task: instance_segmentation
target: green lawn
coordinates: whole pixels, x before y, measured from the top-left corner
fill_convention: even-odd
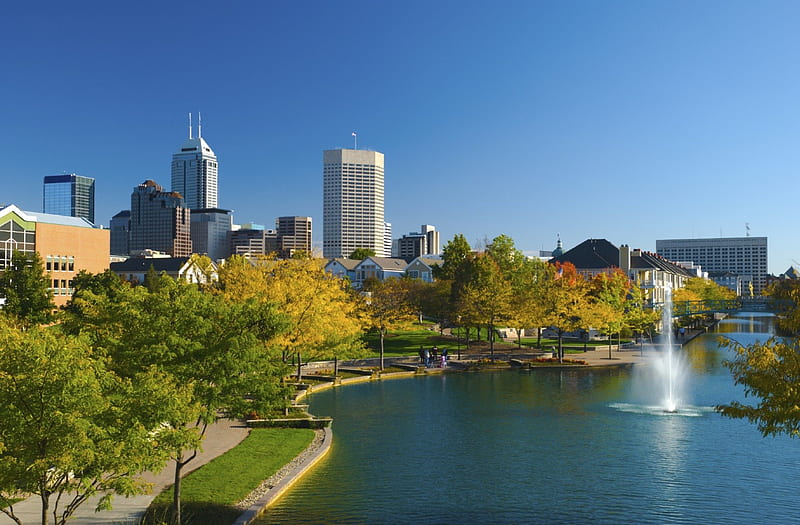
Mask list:
[[[420,346],[429,348],[435,345],[441,347],[446,346],[451,349],[456,346],[456,341],[440,336],[438,332],[429,330],[408,330],[406,331],[398,331],[387,334],[384,341],[385,356],[389,357],[398,356],[417,356],[419,351]],[[380,339],[378,333],[370,333],[364,336],[370,353],[370,357],[375,357],[379,355],[380,349]]]
[[[253,430],[239,445],[185,477],[182,483],[182,517],[185,524],[211,525],[222,523],[232,523],[242,512],[233,506],[243,499],[263,481],[271,476],[305,449],[313,441],[314,431],[309,429],[287,429],[267,428]],[[169,505],[172,499],[171,486],[156,497],[142,523],[159,523],[167,521],[169,514]]]

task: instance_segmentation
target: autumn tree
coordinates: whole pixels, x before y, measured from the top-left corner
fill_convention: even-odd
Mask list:
[[[170,381],[189,390],[189,396],[164,420],[166,431],[160,435],[159,446],[169,451],[175,462],[172,511],[176,524],[181,522],[181,476],[184,467],[195,458],[208,426],[221,416],[242,417],[253,413],[264,414],[283,406],[286,394],[282,379],[288,371],[276,354],[274,341],[288,326],[287,320],[272,303],[245,298],[239,301],[225,301],[222,297],[202,292],[194,285],[172,279],[164,274],[151,292],[144,286],[121,288],[114,297],[90,292],[81,295],[81,308],[66,314],[63,326],[77,335],[85,335],[98,356],[106,357],[113,372],[135,383],[150,370],[159,370]]]
[[[570,331],[585,328],[585,317],[588,305],[588,285],[583,276],[579,274],[573,264],[567,263],[556,263],[546,286],[545,297],[545,316],[546,324],[555,328],[558,335],[558,352],[559,360],[563,361],[564,356],[563,343],[563,334]]]
[[[612,359],[612,335],[616,333],[619,341],[619,334],[625,326],[625,309],[630,283],[626,275],[621,270],[617,269],[610,273],[600,273],[593,278],[590,284],[591,303],[589,308],[592,319],[589,325],[595,326],[609,336],[609,359]]]
[[[363,355],[364,351],[362,340],[363,324],[359,316],[358,300],[347,283],[325,271],[323,261],[316,259],[275,260],[270,258],[262,258],[251,261],[241,256],[235,256],[228,259],[219,272],[218,292],[228,301],[239,301],[249,299],[275,304],[289,320],[289,328],[277,337],[276,342],[284,351],[284,360],[296,354],[300,363],[304,355],[306,359],[331,359],[353,358]]]
[[[541,328],[545,319],[545,300],[546,287],[548,279],[548,265],[544,262],[537,259],[527,259],[519,267],[511,279],[512,293],[509,323],[518,330],[518,346],[521,345],[521,335],[524,328],[536,328],[540,346]]]
[[[23,332],[0,322],[0,422],[0,511],[19,524],[11,498],[20,493],[35,494],[41,500],[41,523],[64,524],[89,497],[95,494],[105,494],[100,500],[97,510],[110,508],[112,494],[128,496],[145,492],[150,487],[137,475],[146,470],[157,470],[163,467],[169,455],[156,444],[161,438],[162,422],[174,417],[174,408],[187,400],[187,389],[174,383],[170,377],[153,368],[143,370],[136,381],[120,377],[107,368],[106,360],[95,355],[83,338],[62,335],[58,327],[46,328],[32,326]]]
[[[652,331],[656,323],[659,319],[659,312],[653,308],[647,296],[646,290],[642,288],[640,282],[633,283],[629,290],[629,295],[626,301],[624,319],[625,325],[632,330],[634,334],[638,333],[642,338],[642,345],[645,333],[652,336]]]
[[[369,326],[377,331],[379,335],[380,369],[384,370],[385,337],[389,330],[399,325],[413,320],[415,312],[410,299],[410,281],[406,279],[390,278],[385,281],[376,283],[367,294],[364,300],[364,311],[366,320]]]
[[[51,322],[54,307],[49,279],[45,273],[41,257],[35,252],[28,252],[14,251],[10,262],[0,274],[0,297],[5,298],[5,303],[2,308],[2,313],[24,326],[29,326]]]

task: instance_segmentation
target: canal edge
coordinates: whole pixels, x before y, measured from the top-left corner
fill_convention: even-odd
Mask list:
[[[272,504],[286,492],[304,475],[320,461],[329,451],[332,443],[333,435],[330,425],[320,429],[323,435],[322,443],[316,451],[295,467],[275,485],[237,518],[233,525],[249,525],[259,517]],[[313,443],[308,446],[313,446]]]

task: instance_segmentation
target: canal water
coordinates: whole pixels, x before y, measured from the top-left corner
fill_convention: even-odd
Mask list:
[[[366,383],[322,392],[311,397],[310,408],[314,414],[334,416],[334,441],[330,454],[266,513],[260,523],[750,523],[800,523],[800,500],[796,497],[800,478],[800,441],[783,436],[765,439],[750,422],[725,418],[713,411],[713,406],[744,398],[742,387],[735,386],[723,363],[733,352],[717,344],[721,334],[747,344],[772,334],[772,318],[762,314],[746,314],[720,322],[717,333],[701,336],[679,351],[686,365],[682,396],[685,409],[674,415],[651,409],[654,386],[650,364],[635,369],[545,370],[458,374]]]

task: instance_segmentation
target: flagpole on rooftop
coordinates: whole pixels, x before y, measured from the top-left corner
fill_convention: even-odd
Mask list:
[[[352,132],[352,135],[354,139],[354,149],[357,150],[357,134],[356,132]]]

